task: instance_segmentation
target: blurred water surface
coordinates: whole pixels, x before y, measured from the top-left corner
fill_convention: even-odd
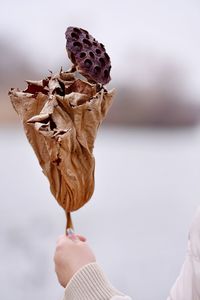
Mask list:
[[[165,299],[171,286],[179,271],[185,255],[188,228],[196,208],[200,202],[200,186],[199,182],[200,174],[200,129],[168,129],[166,130],[101,128],[95,146],[96,168],[96,185],[95,192],[90,202],[79,211],[73,214],[76,231],[88,237],[89,241],[95,252],[98,260],[115,286],[138,300],[146,300]],[[22,129],[14,128],[0,128],[0,135],[1,144],[0,151],[1,164],[0,173],[1,202],[0,215],[0,280],[1,284],[0,293],[0,299],[9,300],[13,297],[20,300],[46,299],[50,300],[61,299],[64,290],[58,285],[54,271],[53,259],[56,237],[63,232],[65,224],[64,213],[50,194],[48,183],[41,170],[31,148],[26,140]]]

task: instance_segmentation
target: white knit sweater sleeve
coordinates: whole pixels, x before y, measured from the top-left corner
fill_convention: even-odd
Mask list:
[[[167,300],[200,300],[200,206],[190,228],[188,243],[188,247],[187,254],[180,273],[175,283],[170,292],[170,294]]]
[[[65,295],[63,300],[119,300],[131,300],[131,298],[125,295],[113,287],[106,277],[104,273],[100,267],[97,263],[92,263],[85,266],[78,271],[72,278],[68,284],[65,290]]]

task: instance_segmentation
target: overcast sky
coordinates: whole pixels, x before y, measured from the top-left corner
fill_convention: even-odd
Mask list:
[[[93,0],[73,0],[69,1],[65,0],[50,1],[46,0],[36,0],[32,1],[16,0],[1,0],[0,21],[0,37],[6,37],[10,45],[14,44],[20,49],[22,49],[24,54],[30,56],[30,61],[34,63],[35,67],[43,70],[55,68],[57,66],[64,65],[67,61],[65,50],[65,41],[64,34],[66,27],[71,25],[78,26],[85,28],[101,42],[105,44],[108,52],[112,59],[113,71],[115,75],[120,74],[121,78],[126,79],[134,72],[139,73],[138,69],[142,68],[142,62],[145,70],[151,78],[151,67],[152,59],[158,62],[162,61],[167,62],[171,62],[182,65],[185,69],[189,80],[194,88],[200,92],[200,4],[199,0],[151,0],[126,0],[122,1],[106,0],[99,1]]]

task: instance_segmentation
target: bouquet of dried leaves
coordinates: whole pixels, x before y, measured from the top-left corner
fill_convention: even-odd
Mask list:
[[[70,71],[66,72],[61,71],[56,74],[52,74],[43,80],[37,81],[27,81],[28,86],[26,90],[12,89],[9,93],[14,108],[23,122],[25,133],[36,154],[43,172],[49,180],[51,192],[66,212],[67,220],[67,228],[73,227],[70,215],[70,212],[77,210],[85,204],[92,196],[94,189],[94,180],[95,160],[93,154],[94,144],[98,128],[106,114],[112,102],[114,91],[107,91],[102,84],[109,81],[110,63],[109,57],[105,53],[105,49],[86,31],[79,28],[69,27],[66,32],[68,56],[72,59],[74,65]],[[85,76],[87,80],[80,79],[79,73]],[[97,54],[97,49],[101,50],[101,55]],[[90,66],[86,65],[90,60]],[[104,60],[104,66],[101,64]]]

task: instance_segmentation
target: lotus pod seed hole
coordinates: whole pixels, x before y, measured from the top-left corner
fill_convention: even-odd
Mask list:
[[[106,53],[104,55],[107,61],[111,60],[110,59],[109,55]]]
[[[80,51],[82,48],[82,46],[80,42],[74,42],[73,45],[74,46],[76,51]]]
[[[103,50],[105,50],[105,48],[103,44],[101,42],[100,45]]]
[[[90,51],[89,54],[91,58],[94,58],[95,57],[93,52]]]
[[[109,71],[107,70],[105,70],[104,73],[104,77],[107,79],[109,75]]]
[[[96,75],[100,73],[101,69],[99,66],[95,66],[94,71],[94,72]]]
[[[77,28],[73,28],[73,31],[77,33],[77,34],[81,34],[81,31]]]
[[[83,43],[89,47],[93,46],[92,45],[88,39],[83,39]]]
[[[103,68],[105,65],[105,60],[101,57],[99,60],[100,63]]]
[[[84,62],[84,65],[86,68],[90,68],[92,65],[92,63],[90,59],[86,59]]]
[[[86,34],[88,34],[88,31],[84,29],[81,30]]]
[[[86,53],[85,52],[81,52],[80,54],[80,58],[84,58],[86,55]]]
[[[95,51],[97,55],[100,55],[101,54],[101,50],[99,50],[98,47]]]
[[[72,32],[71,35],[71,37],[76,39],[77,41],[79,37],[77,34]]]

